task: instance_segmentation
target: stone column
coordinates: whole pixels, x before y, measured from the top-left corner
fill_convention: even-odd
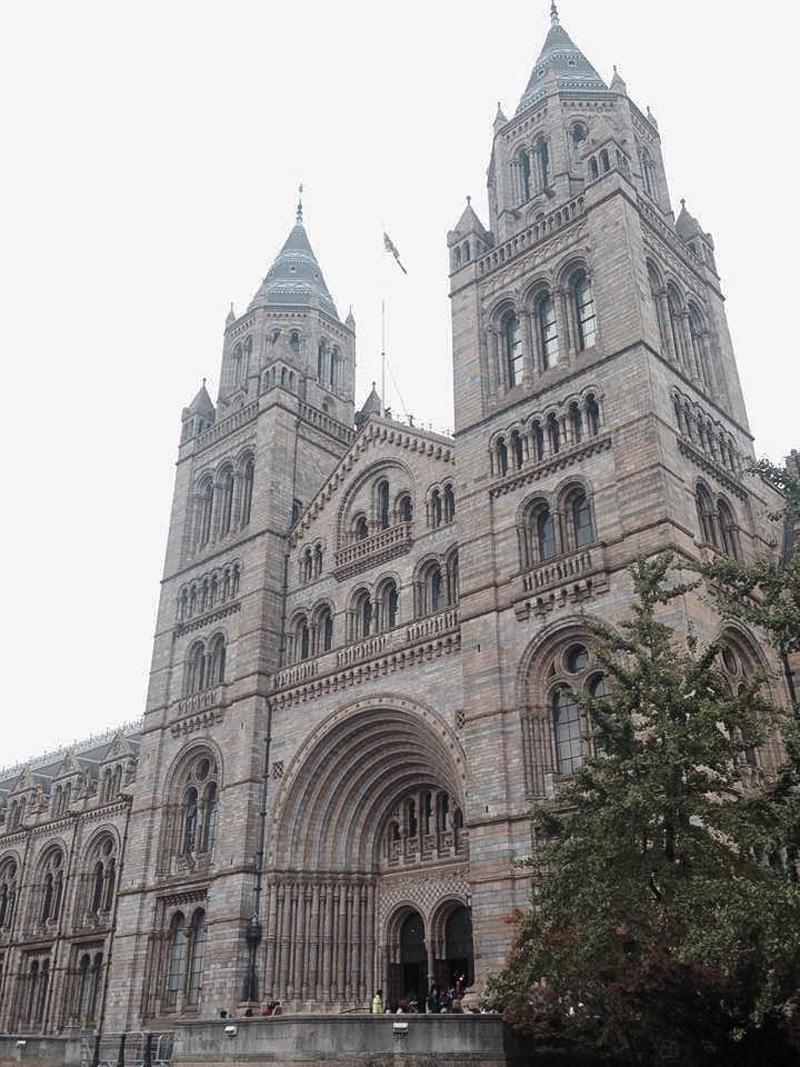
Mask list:
[[[524,340],[523,359],[523,384],[530,385],[536,375],[536,368],[534,356],[534,338],[532,324],[532,312],[528,309],[523,309],[521,313]]]

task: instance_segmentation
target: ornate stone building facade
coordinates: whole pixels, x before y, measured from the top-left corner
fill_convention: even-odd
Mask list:
[[[528,901],[529,806],[548,797],[592,749],[575,691],[605,686],[587,631],[587,615],[620,621],[631,602],[630,563],[665,548],[692,560],[720,551],[752,558],[774,545],[769,490],[741,474],[753,450],[710,237],[683,206],[673,214],[656,120],[636,106],[617,72],[607,85],[562,28],[554,8],[550,30],[515,115],[496,114],[490,163],[488,228],[469,204],[449,236],[456,428],[454,440],[388,419],[375,393],[355,412],[355,321],[339,316],[309,242],[301,214],[247,310],[226,320],[217,404],[203,388],[185,409],[146,713],[134,730],[5,776],[0,831],[0,1025],[8,1030],[142,1029],[279,999],[292,1010],[339,1011],[363,1005],[377,986],[394,996],[460,975],[479,986],[502,963],[512,934],[507,916]],[[703,601],[687,599],[672,618],[708,639],[724,631],[728,672],[771,671],[777,700],[787,699],[765,649],[743,627],[722,624]],[[770,744],[749,772],[756,780],[778,757]]]

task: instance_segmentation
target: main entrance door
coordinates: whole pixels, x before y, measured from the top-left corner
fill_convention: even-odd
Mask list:
[[[467,988],[474,982],[472,925],[469,910],[462,905],[451,912],[446,921],[445,930],[445,964],[448,987],[459,985],[463,988]]]

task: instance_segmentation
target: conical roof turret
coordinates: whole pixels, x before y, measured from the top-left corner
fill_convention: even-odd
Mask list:
[[[201,386],[188,408],[184,410],[186,415],[194,414],[215,415],[215,409],[207,390],[206,385],[206,381],[204,378]]]
[[[553,74],[560,90],[586,93],[607,91],[607,86],[586,57],[574,43],[560,23],[557,7],[554,1],[551,7],[551,26],[517,110],[518,115],[546,95],[548,75]]]
[[[248,310],[260,306],[298,306],[317,307],[338,320],[338,313],[329,292],[303,223],[302,204],[299,204],[295,223],[287,239],[250,304]]]

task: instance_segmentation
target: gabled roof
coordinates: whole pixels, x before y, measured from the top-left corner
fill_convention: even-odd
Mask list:
[[[554,75],[559,89],[584,93],[607,92],[607,86],[594,68],[560,24],[556,7],[554,2],[551,9],[551,27],[515,114],[520,114],[545,95],[548,76]]]
[[[302,216],[302,210],[299,206],[296,221],[285,243],[251,302],[248,310],[261,306],[278,306],[295,305],[317,307],[338,320],[338,313],[327,287],[304,226]]]
[[[418,452],[453,467],[455,460],[455,442],[451,437],[421,428],[406,425],[372,413],[363,423],[354,441],[315,496],[305,508],[290,534],[290,544],[294,546],[299,542],[331,498],[335,496],[342,485],[350,482],[352,469],[368,458],[367,454],[373,449],[387,444],[403,453]]]

